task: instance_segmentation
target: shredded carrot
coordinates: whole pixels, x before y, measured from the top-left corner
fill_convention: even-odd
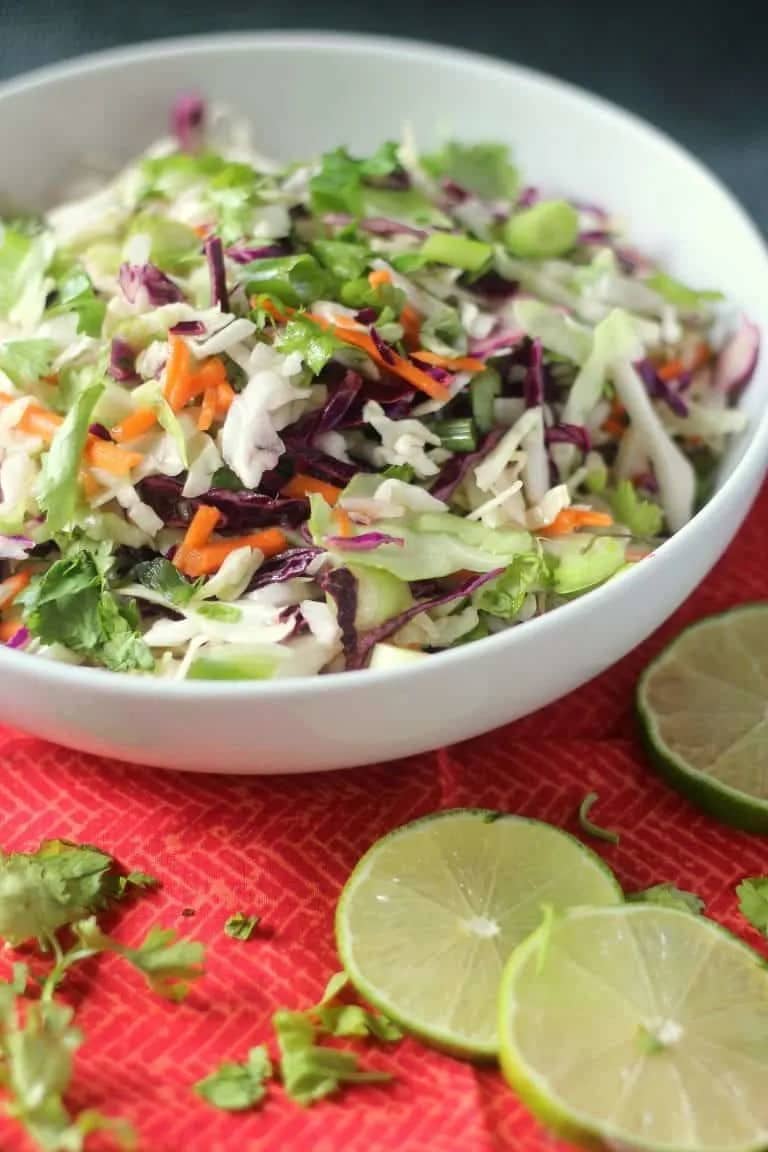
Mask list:
[[[348,512],[342,508],[336,507],[332,514],[332,521],[335,525],[336,535],[346,538],[354,535],[354,530],[352,521]]]
[[[334,334],[341,340],[361,348],[381,367],[401,377],[418,389],[437,400],[446,401],[451,397],[446,388],[408,360],[392,350],[391,359],[382,356],[369,333],[365,331],[348,327],[337,323],[333,328]]]
[[[225,380],[218,383],[216,387],[216,414],[220,417],[225,416],[234,401],[236,394],[229,382]]]
[[[79,476],[80,483],[87,500],[91,501],[100,493],[101,487],[91,472],[87,469],[82,469]]]
[[[289,318],[295,314],[295,309],[285,305],[281,310],[274,303],[271,299],[254,296],[250,298],[251,307],[258,308],[268,313],[274,319],[278,322],[284,322]]]
[[[112,428],[110,434],[113,440],[119,443],[136,439],[148,431],[156,422],[156,414],[154,408],[148,407],[140,407]]]
[[[453,371],[460,371],[479,372],[484,370],[486,366],[482,360],[472,357],[461,357],[449,358],[424,349],[419,349],[411,354],[417,359],[426,363]]]
[[[601,430],[612,436],[616,439],[621,439],[626,430],[626,426],[616,419],[610,418],[601,425]]]
[[[197,423],[198,430],[207,431],[211,427],[217,411],[217,388],[210,386],[205,389],[203,396],[203,401]]]
[[[564,535],[583,527],[601,527],[610,526],[613,522],[612,517],[606,513],[595,512],[590,510],[573,508],[566,508],[562,510],[551,524],[543,528],[537,530],[536,534],[542,536],[555,536]]]
[[[320,494],[330,506],[335,506],[341,494],[341,489],[331,484],[301,473],[296,473],[286,485],[281,489],[281,495],[292,498],[303,498],[312,493]]]
[[[48,411],[40,405],[31,404],[24,411],[16,427],[25,434],[38,437],[48,443],[52,440],[55,433],[63,422],[63,418],[54,413]]]
[[[0,610],[4,609],[9,606],[29,583],[31,578],[29,571],[25,570],[17,573],[9,577],[0,584]]]
[[[164,390],[166,399],[173,405],[173,396],[177,388],[181,386],[190,372],[191,354],[185,340],[179,336],[169,335],[170,353],[166,367],[165,386]]]
[[[379,269],[371,272],[368,276],[369,285],[373,288],[379,287],[384,284],[391,283],[392,279],[390,272],[385,269]]]
[[[141,453],[126,450],[117,445],[94,436],[89,439],[85,450],[84,459],[89,466],[98,468],[118,476],[126,475],[136,466],[142,462],[143,458]]]
[[[7,619],[0,622],[0,642],[7,643],[15,634],[21,626],[21,622],[18,617],[14,619]]]
[[[186,551],[179,565],[175,556],[174,562],[185,574],[194,579],[217,571],[229,555],[240,548],[247,547],[260,550],[267,559],[286,550],[290,543],[282,531],[275,528],[271,528],[254,534],[229,538]]]
[[[210,226],[202,224],[191,227],[193,231],[202,239],[206,239],[210,231]]]
[[[169,398],[169,402],[174,410],[178,411],[185,407],[188,402],[203,393],[209,387],[217,387],[221,383],[226,383],[226,371],[223,361],[219,358],[214,357],[205,361],[197,371],[188,371],[175,385]]]
[[[417,311],[409,304],[405,304],[400,315],[400,323],[403,328],[405,341],[409,347],[414,347],[418,345],[420,339],[421,319]]]
[[[185,572],[186,558],[191,551],[203,548],[207,543],[221,517],[219,510],[210,506],[200,505],[195,513],[187,529],[186,533],[173,558],[174,565]]]
[[[693,372],[709,361],[712,355],[712,348],[705,342],[701,342],[696,348],[688,363],[681,358],[670,359],[656,369],[658,377],[664,382],[668,382],[678,378],[686,372]]]

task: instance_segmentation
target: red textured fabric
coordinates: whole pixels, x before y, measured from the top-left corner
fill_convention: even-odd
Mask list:
[[[136,975],[110,956],[94,962],[72,978],[70,989],[87,1040],[79,1053],[72,1104],[126,1116],[138,1127],[142,1152],[563,1152],[567,1146],[544,1131],[491,1068],[475,1068],[406,1040],[396,1047],[361,1045],[364,1062],[395,1074],[391,1086],[352,1088],[344,1095],[303,1111],[273,1086],[262,1110],[237,1116],[218,1112],[192,1095],[190,1085],[226,1058],[243,1059],[249,1046],[271,1040],[270,1017],[276,1008],[311,1005],[338,966],[333,943],[333,907],[344,880],[360,854],[381,834],[417,816],[448,806],[482,805],[538,817],[574,830],[577,806],[588,790],[600,793],[595,818],[622,833],[619,847],[595,843],[628,891],[667,880],[700,893],[710,913],[759,947],[759,937],[740,919],[733,887],[743,875],[768,871],[766,840],[717,825],[660,782],[647,766],[635,737],[632,716],[633,687],[640,669],[692,619],[768,595],[767,487],[732,549],[695,595],[655,636],[598,679],[538,714],[476,740],[390,765],[326,775],[254,779],[185,776],[86,757],[8,730],[0,733],[0,844],[6,849],[31,849],[43,838],[62,837],[96,843],[128,865],[159,876],[164,887],[122,911],[117,932],[126,941],[136,941],[151,923],[160,922],[208,944],[207,974],[183,1005],[170,1005],[150,995]],[[247,944],[223,934],[225,919],[237,910],[261,914],[263,929]],[[12,1122],[1,1119],[2,1152],[27,1152],[29,1146]]]

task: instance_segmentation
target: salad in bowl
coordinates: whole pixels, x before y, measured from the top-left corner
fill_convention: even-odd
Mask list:
[[[452,142],[423,154],[409,135],[360,158],[341,147],[312,160],[280,166],[259,155],[242,123],[192,94],[177,100],[170,133],[114,178],[80,190],[42,217],[5,217],[0,233],[0,633],[9,647],[57,660],[173,679],[274,679],[408,663],[522,624],[624,573],[687,523],[707,499],[726,444],[747,422],[735,403],[757,364],[758,329],[713,290],[684,285],[633,245],[607,210],[525,184],[504,145]]]

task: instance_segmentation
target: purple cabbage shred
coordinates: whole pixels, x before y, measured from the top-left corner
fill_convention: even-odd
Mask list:
[[[219,306],[222,312],[229,312],[229,299],[226,281],[226,275],[221,238],[213,236],[208,238],[205,242],[204,248],[209,270],[212,304]]]
[[[322,550],[314,546],[292,548],[265,561],[254,575],[249,585],[248,591],[256,590],[273,584],[282,583],[295,578],[306,576],[309,569],[318,556],[322,554]]]
[[[125,297],[130,303],[134,303],[140,290],[145,289],[150,305],[157,307],[167,304],[182,302],[184,298],[178,285],[153,264],[135,265],[123,263],[119,272],[119,283]]]
[[[181,321],[169,329],[169,334],[188,337],[206,336],[206,328],[202,321],[198,320]]]
[[[177,140],[181,151],[192,153],[199,151],[203,142],[206,110],[203,98],[198,93],[190,93],[179,96],[172,106],[171,115],[171,129]]]
[[[580,449],[585,454],[590,451],[591,443],[589,432],[586,426],[566,423],[561,423],[545,430],[545,440],[548,446],[555,443],[564,443],[573,445]]]
[[[135,364],[135,352],[129,343],[120,337],[115,336],[112,340],[110,351],[110,360],[108,368],[109,375],[116,381],[126,383],[139,380]]]
[[[347,551],[354,552],[371,551],[383,545],[390,544],[400,547],[405,547],[405,542],[403,538],[379,532],[369,532],[354,536],[347,537],[341,536],[326,536],[326,544],[339,551]]]
[[[13,649],[18,649],[22,648],[27,644],[31,637],[29,629],[25,627],[21,627],[17,629],[6,643],[6,647]]]

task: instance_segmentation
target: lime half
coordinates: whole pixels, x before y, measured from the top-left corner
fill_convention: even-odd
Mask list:
[[[758,955],[711,921],[672,909],[638,904],[574,910],[544,922],[512,956],[503,978],[500,1011],[501,1063],[506,1077],[533,1111],[563,1134],[575,1139],[597,1137],[611,1144],[667,1152],[755,1152],[768,1146],[768,972]]]
[[[753,831],[768,831],[768,603],[741,607],[695,624],[675,639],[645,671],[638,684],[637,704],[645,740],[657,769],[674,785],[715,816]]]
[[[497,1003],[502,971],[514,947],[540,923],[544,904],[560,909],[578,904],[613,905],[623,898],[615,878],[599,858],[569,835],[541,822],[480,810],[453,810],[430,816],[400,828],[376,843],[358,863],[341,895],[336,918],[337,947],[345,969],[359,992],[400,1026],[445,1049],[478,1058],[492,1058],[498,1053]]]

